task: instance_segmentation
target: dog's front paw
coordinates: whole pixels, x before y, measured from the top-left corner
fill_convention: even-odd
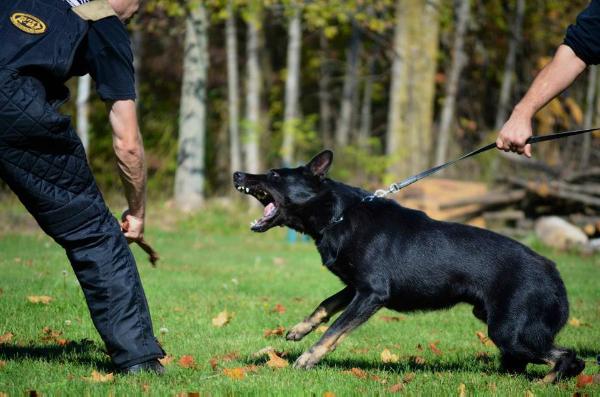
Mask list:
[[[295,362],[293,366],[294,368],[303,369],[310,369],[314,367],[318,362],[320,358],[315,355],[309,350],[309,351],[302,354]]]
[[[287,340],[295,341],[299,341],[312,331],[313,328],[311,324],[307,322],[302,322],[295,325],[286,335]]]

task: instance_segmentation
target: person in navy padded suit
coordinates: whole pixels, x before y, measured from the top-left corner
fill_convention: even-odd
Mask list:
[[[532,121],[535,114],[544,106],[572,84],[577,77],[590,65],[600,64],[600,0],[592,0],[586,8],[577,16],[576,23],[568,27],[563,43],[559,46],[551,62],[544,67],[536,77],[525,95],[514,108],[509,118],[499,132],[496,143],[497,147],[501,150],[514,152],[531,157],[531,145],[525,142],[532,134]],[[600,354],[596,361],[600,366]]]
[[[154,335],[148,306],[134,258],[127,243],[142,239],[144,229],[146,180],[143,145],[138,126],[135,105],[134,75],[130,43],[122,21],[131,17],[138,7],[137,0],[2,0],[0,4],[0,152],[0,177],[13,191],[45,232],[64,248],[83,290],[93,322],[106,345],[107,351],[117,369],[125,373],[148,371],[161,374],[164,370],[158,360],[165,354]],[[109,212],[88,165],[82,144],[71,124],[70,117],[60,114],[57,108],[67,100],[69,93],[63,83],[70,77],[88,73],[94,78],[99,96],[107,103],[108,115],[112,127],[115,153],[129,208],[123,215],[123,227]]]

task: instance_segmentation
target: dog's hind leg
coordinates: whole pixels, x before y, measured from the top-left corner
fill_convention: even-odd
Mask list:
[[[574,377],[583,371],[586,363],[581,359],[577,358],[575,352],[572,350],[563,348],[553,347],[543,361],[553,366],[553,369],[544,377],[543,382],[546,383],[552,383],[558,380]]]
[[[286,339],[296,341],[298,341],[311,332],[320,324],[328,321],[332,316],[345,308],[351,301],[355,294],[355,289],[351,287],[347,287],[321,302],[313,312],[301,322],[292,327],[292,328],[286,335]]]
[[[295,368],[303,368],[307,369],[311,368],[317,363],[328,353],[334,350],[336,347],[346,335],[366,321],[382,307],[386,302],[388,298],[376,293],[357,292],[345,311],[337,318],[329,329],[325,333],[319,341],[297,359],[294,365]]]

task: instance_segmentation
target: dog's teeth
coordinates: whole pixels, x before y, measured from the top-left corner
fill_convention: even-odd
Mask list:
[[[250,189],[249,188],[245,188],[245,192],[248,193],[250,192]]]
[[[256,225],[258,222],[257,220],[252,220],[254,221],[250,222],[250,226],[252,227]]]

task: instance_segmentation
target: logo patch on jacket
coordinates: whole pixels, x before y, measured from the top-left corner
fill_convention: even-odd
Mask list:
[[[25,13],[20,12],[16,12],[11,15],[10,19],[14,26],[23,31],[27,33],[34,34],[41,34],[45,33],[47,28],[45,23],[40,19],[32,15]]]

